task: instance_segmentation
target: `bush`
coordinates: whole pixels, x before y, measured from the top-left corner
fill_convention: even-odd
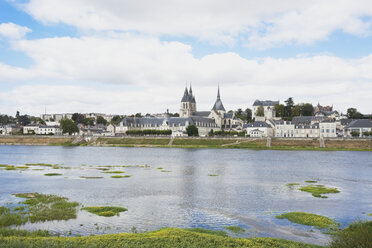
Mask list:
[[[361,134],[357,131],[353,131],[350,133],[352,137],[359,137],[360,135]]]
[[[372,221],[366,222],[358,221],[350,225],[345,229],[338,232],[334,235],[331,243],[329,247],[332,248],[353,248],[357,247],[364,248],[372,247]]]
[[[241,132],[235,131],[225,131],[221,130],[223,131],[216,131],[215,130],[214,135],[219,136],[234,136],[245,137],[246,131],[239,131]]]

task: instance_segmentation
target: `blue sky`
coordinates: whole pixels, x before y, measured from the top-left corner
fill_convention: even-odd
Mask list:
[[[0,0],[0,113],[12,114],[17,110],[29,114],[40,115],[47,105],[48,112],[101,112],[122,114],[163,112],[167,109],[177,113],[185,84],[192,82],[199,110],[207,110],[212,107],[215,97],[217,84],[220,83],[223,103],[228,109],[249,108],[255,99],[283,100],[293,96],[296,103],[307,102],[333,105],[343,113],[349,107],[355,107],[365,113],[371,113],[372,73],[372,3],[364,0],[352,1],[304,1],[286,0],[279,3],[273,0],[266,0],[261,2],[236,0],[215,2],[208,0],[202,3],[198,1],[131,1],[65,0],[32,0],[28,1]]]

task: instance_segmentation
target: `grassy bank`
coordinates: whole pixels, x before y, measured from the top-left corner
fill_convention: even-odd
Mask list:
[[[337,139],[325,140],[325,148],[320,148],[318,139],[272,138],[271,142],[271,147],[266,147],[266,139],[240,138],[231,137],[231,138],[175,138],[172,143],[168,145],[171,141],[170,137],[126,137],[122,138],[116,137],[101,137],[94,141],[72,144],[74,137],[51,137],[47,136],[43,137],[33,136],[8,136],[4,137],[0,137],[0,144],[33,145],[83,146],[102,146],[135,147],[163,147],[186,148],[210,148],[233,149],[254,149],[261,150],[265,149],[278,150],[304,150],[327,151],[372,151],[372,140],[350,139],[345,140]]]
[[[204,233],[173,228],[160,229],[162,230],[147,233],[135,234],[126,234],[128,233],[83,237],[16,237],[12,236],[8,237],[0,237],[0,247],[4,248],[13,247],[22,247],[26,248],[33,247],[43,248],[58,247],[83,247],[107,248],[116,247],[124,247],[128,248],[135,247],[151,248],[156,247],[163,248],[186,247],[201,247],[205,248],[226,247],[244,247],[267,248],[275,248],[279,247],[286,248],[314,248],[318,246],[280,239],[270,238],[256,238],[242,239],[228,237],[220,235],[215,235],[213,232],[209,233]]]

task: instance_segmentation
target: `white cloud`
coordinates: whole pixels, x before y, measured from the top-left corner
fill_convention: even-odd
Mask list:
[[[98,111],[115,113],[160,112],[170,107],[171,111],[178,111],[179,101],[182,94],[185,82],[192,82],[197,99],[199,110],[210,109],[215,99],[217,82],[221,84],[223,101],[227,109],[232,109],[249,107],[256,98],[263,99],[283,100],[292,95],[297,102],[308,101],[314,103],[334,104],[336,108],[345,111],[347,107],[353,106],[365,112],[371,112],[370,103],[370,92],[372,92],[372,55],[356,59],[344,59],[329,55],[283,59],[267,58],[256,60],[244,58],[235,53],[210,54],[199,59],[191,55],[191,46],[178,42],[163,42],[154,37],[138,35],[123,34],[109,36],[87,36],[79,38],[64,37],[13,41],[12,46],[14,50],[24,52],[36,62],[29,68],[21,68],[0,64],[0,85],[14,83],[10,90],[3,89],[0,95],[0,112],[13,112],[17,109],[23,109],[32,114],[42,112],[44,105],[56,112],[83,111],[81,112]]]
[[[15,24],[11,22],[8,23],[1,23],[0,26],[0,38],[3,37],[11,39],[19,39],[23,37],[29,32],[32,30],[26,27]]]
[[[313,0],[283,0],[279,1],[265,0],[258,1],[236,0],[215,1],[211,0],[200,1],[196,0],[161,0],[155,1],[139,0],[135,1],[127,0],[118,1],[114,0],[103,1],[99,0],[32,0],[28,3],[23,5],[24,9],[36,19],[49,24],[62,23],[74,26],[82,30],[106,31],[111,30],[134,31],[154,35],[189,36],[215,43],[226,43],[232,45],[238,39],[253,47],[264,48],[286,44],[309,44],[319,40],[324,40],[333,32],[339,30],[355,35],[369,35],[371,31],[372,2],[368,0],[341,0],[335,1]]]

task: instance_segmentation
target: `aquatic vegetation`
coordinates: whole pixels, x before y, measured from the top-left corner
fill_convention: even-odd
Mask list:
[[[208,176],[213,177],[219,176],[216,174],[208,174]]]
[[[80,176],[80,178],[89,179],[102,179],[105,177],[95,177],[91,176],[93,177],[85,176]]]
[[[317,181],[313,180],[307,180],[304,182],[309,183],[317,183]]]
[[[301,184],[297,183],[287,183],[286,186],[291,187],[297,186]]]
[[[29,163],[24,165],[29,166],[39,166],[52,167],[53,165],[54,164],[39,163]]]
[[[225,226],[224,228],[231,231],[232,232],[236,234],[239,234],[245,232],[245,229],[242,228],[238,226]]]
[[[314,226],[321,229],[324,228],[328,228],[337,226],[337,223],[333,220],[327,217],[310,213],[300,212],[288,212],[290,213],[286,213],[275,216],[276,218],[281,219],[287,219],[292,222],[303,225]]]
[[[227,237],[204,233],[195,232],[176,228],[166,228],[158,231],[143,233],[131,233],[113,234],[82,237],[0,237],[0,243],[4,248],[13,247],[18,247],[27,248],[36,247],[40,248],[61,247],[77,248],[84,247],[103,247],[107,248],[120,247],[132,248],[143,247],[160,247],[164,248],[185,247],[200,247],[207,248],[230,247],[275,248],[279,247],[296,248],[314,248],[319,246],[286,240],[273,238],[237,238]]]
[[[106,171],[111,170],[108,168],[96,168],[97,170]]]
[[[46,230],[39,230],[33,231],[21,230],[5,228],[0,228],[0,237],[9,237],[13,236],[24,237],[48,237],[53,235],[48,231]]]
[[[106,171],[104,172],[103,173],[119,174],[124,173],[124,171]]]
[[[323,185],[311,185],[307,186],[300,187],[299,190],[310,193],[315,197],[327,198],[327,196],[323,196],[322,194],[339,193],[340,191],[336,188],[327,188]]]
[[[172,171],[166,170],[161,170],[161,172],[170,172]]]
[[[111,176],[111,178],[128,178],[132,176],[130,175],[115,175]]]
[[[25,212],[25,218],[33,223],[40,221],[61,220],[65,220],[72,219],[76,218],[77,206],[80,204],[76,202],[69,202],[67,198],[59,196],[53,195],[47,195],[36,193],[19,193],[14,196],[21,198],[25,198],[26,200],[20,203],[27,205],[27,212]]]
[[[372,218],[372,213],[368,213],[370,214],[367,214],[367,216],[371,216]]]
[[[0,167],[7,167],[11,165],[1,164],[0,163]]]
[[[120,212],[124,212],[128,210],[128,209],[121,207],[103,206],[94,206],[90,207],[85,207],[81,209],[100,216],[109,217],[120,214]]]
[[[332,241],[329,246],[329,248],[352,248],[359,247],[364,248],[371,247],[372,241],[372,221],[366,222],[359,221],[351,224],[346,228],[342,230],[335,233],[332,237]]]
[[[60,169],[61,167],[57,165],[53,165],[52,168],[55,169]]]
[[[5,227],[13,225],[20,225],[24,223],[25,223],[25,218],[23,214],[19,212],[15,211],[10,208],[2,206],[0,208],[0,228],[3,227]]]
[[[14,166],[8,166],[4,169],[7,170],[16,170],[16,167]]]
[[[34,171],[43,171],[45,169],[39,169],[35,168],[37,169],[31,169]]]
[[[218,231],[206,229],[200,228],[187,228],[189,229],[184,229],[187,231],[201,233],[207,234],[220,236],[225,237],[229,236],[228,235],[227,232],[223,231]]]
[[[156,168],[159,170],[163,170],[163,168],[161,167]]]
[[[57,173],[48,173],[44,174],[44,176],[60,176],[63,174]]]
[[[18,166],[15,168],[20,169],[28,169],[30,167],[26,166]]]

